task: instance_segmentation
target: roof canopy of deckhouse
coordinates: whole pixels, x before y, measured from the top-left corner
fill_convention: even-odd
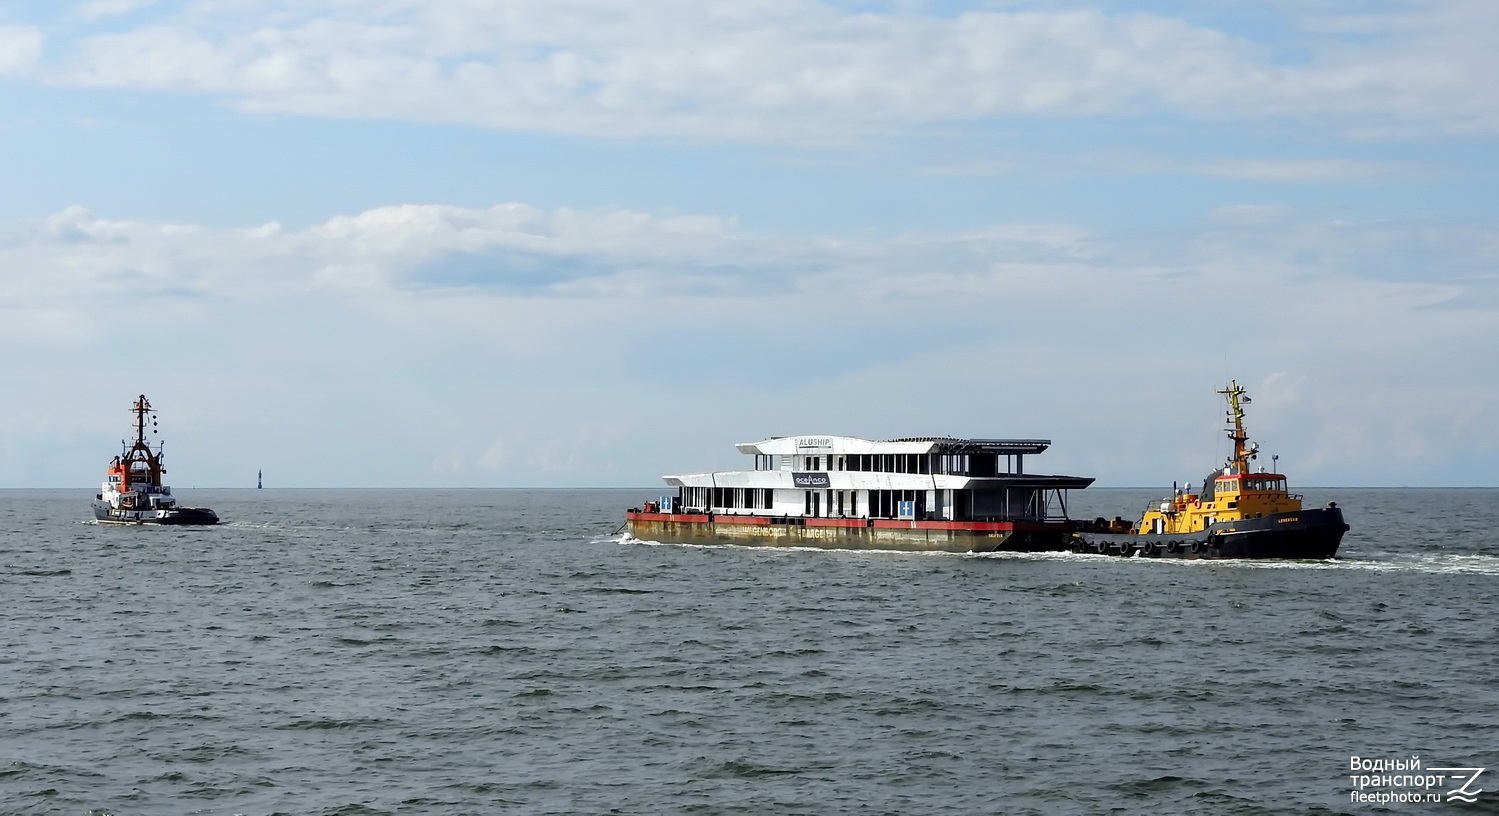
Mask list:
[[[1030,439],[967,439],[948,437],[917,437],[878,441],[845,436],[796,436],[792,437],[774,437],[758,442],[737,444],[736,449],[743,454],[791,455],[810,450],[831,450],[841,454],[948,454],[953,455],[985,453],[1003,455],[1039,454],[1050,447],[1050,440]]]

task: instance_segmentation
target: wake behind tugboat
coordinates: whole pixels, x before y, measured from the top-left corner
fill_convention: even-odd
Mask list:
[[[1229,438],[1235,443],[1231,459],[1204,480],[1201,491],[1194,494],[1187,485],[1173,490],[1173,495],[1149,506],[1135,526],[1117,517],[1114,521],[1080,522],[1070,548],[1075,552],[1127,556],[1187,558],[1322,559],[1333,558],[1348,527],[1335,503],[1316,509],[1303,509],[1301,495],[1288,493],[1285,475],[1249,469],[1251,460],[1257,458],[1258,446],[1250,443],[1244,426],[1244,405],[1251,403],[1246,391],[1234,381],[1219,392],[1228,400]]]
[[[104,482],[93,504],[95,519],[100,523],[179,525],[210,525],[219,523],[219,518],[212,509],[178,506],[170,488],[162,484],[161,444],[153,451],[145,439],[146,418],[155,413],[146,397],[140,394],[133,408],[136,432],[134,443],[125,445],[122,454],[112,459]]]

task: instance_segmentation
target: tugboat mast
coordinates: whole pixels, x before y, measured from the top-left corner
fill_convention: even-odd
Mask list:
[[[144,429],[146,417],[152,410],[151,406],[145,395],[140,395],[137,400],[132,409],[136,416],[136,428],[137,432],[135,442],[135,446],[145,446]]]
[[[1231,380],[1229,386],[1215,392],[1226,397],[1229,403],[1228,420],[1232,423],[1232,427],[1226,430],[1228,436],[1234,443],[1234,450],[1230,463],[1238,474],[1249,473],[1249,460],[1258,453],[1258,445],[1248,445],[1248,437],[1244,425],[1245,412],[1243,406],[1252,402],[1244,388],[1237,385],[1236,380]]]
[[[136,461],[146,461],[150,485],[160,485],[164,471],[160,463],[159,452],[153,452],[145,439],[145,426],[148,415],[155,415],[154,410],[145,395],[140,395],[131,409],[136,417],[136,436],[133,444],[127,451],[123,459],[126,464],[126,479],[129,480],[129,463]],[[129,490],[129,484],[126,480],[124,489]],[[154,426],[155,421],[153,416],[152,421]]]

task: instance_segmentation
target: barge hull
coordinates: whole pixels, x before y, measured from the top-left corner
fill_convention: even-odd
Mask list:
[[[881,519],[788,518],[773,517],[651,513],[634,511],[627,513],[627,529],[633,538],[664,543],[723,544],[907,551],[984,552],[1033,552],[1066,550],[1071,534],[1068,523],[1018,522],[964,522]]]

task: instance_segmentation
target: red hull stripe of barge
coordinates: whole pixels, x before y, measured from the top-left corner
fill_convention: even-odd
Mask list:
[[[981,532],[1000,532],[1056,529],[1063,525],[1034,522],[984,522],[875,519],[871,526],[868,519],[845,519],[812,517],[804,519],[804,526],[811,527],[881,528],[888,529],[943,530]],[[735,515],[719,515],[711,518],[704,514],[667,514],[661,513],[627,512],[627,519],[637,521],[688,523],[710,523],[730,525],[770,525],[774,523],[770,517]]]
[[[639,521],[674,522],[687,522],[706,523],[710,521],[709,515],[701,514],[671,514],[636,512],[627,512],[627,519]]]

